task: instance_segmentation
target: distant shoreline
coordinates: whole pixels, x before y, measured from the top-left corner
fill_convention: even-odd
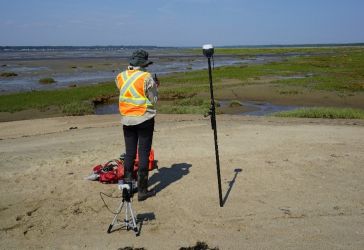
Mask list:
[[[202,46],[164,46],[142,45],[137,45],[133,46],[125,45],[104,45],[77,46],[47,45],[31,45],[27,46],[21,45],[0,45],[0,51],[6,51],[10,49],[20,50],[25,49],[62,50],[76,49],[80,50],[85,49],[93,49],[95,50],[106,49],[110,50],[127,49],[181,49],[199,48]],[[288,48],[311,47],[344,47],[348,46],[351,47],[360,46],[364,46],[364,42],[360,42],[356,43],[319,43],[297,44],[278,44],[256,45],[219,45],[214,47],[219,48],[273,48],[277,47],[282,48],[286,47]]]
[[[98,59],[102,60],[109,59],[122,59],[124,60],[129,58],[129,56],[99,56],[101,57],[95,56],[89,56],[85,57],[53,57],[47,58],[43,57],[25,58],[10,58],[0,59],[0,63],[2,61],[36,61],[61,60],[89,60]],[[170,54],[168,55],[159,55],[149,57],[151,58],[191,58],[202,57],[203,59],[203,55],[195,54],[182,55],[180,54]],[[238,57],[241,55],[222,54],[221,54],[213,56],[216,58],[217,57]]]

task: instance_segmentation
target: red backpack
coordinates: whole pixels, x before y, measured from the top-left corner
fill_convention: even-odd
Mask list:
[[[124,160],[119,159],[115,160],[112,160],[102,165],[95,166],[93,170],[96,175],[97,173],[99,177],[98,180],[103,183],[114,183],[118,182],[118,180],[123,178],[124,176]]]
[[[107,162],[108,163],[96,165],[93,169],[93,173],[88,177],[85,179],[94,180],[98,180],[103,183],[117,183],[119,180],[124,178],[124,156],[122,155],[119,159],[115,159]],[[149,157],[149,160],[148,171],[150,171],[156,168],[157,168],[156,162],[154,159],[154,151],[155,150],[151,149]],[[137,176],[137,172],[139,168],[139,158],[137,153],[137,155],[134,163],[134,167],[133,172],[135,179]]]

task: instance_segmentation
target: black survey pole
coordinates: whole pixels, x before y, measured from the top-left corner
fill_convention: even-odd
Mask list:
[[[217,136],[216,115],[215,108],[215,103],[213,91],[212,75],[211,66],[211,57],[212,57],[214,53],[214,49],[212,45],[208,44],[203,46],[203,54],[207,57],[208,61],[208,70],[209,76],[210,90],[210,94],[211,102],[210,109],[208,113],[209,116],[210,114],[211,122],[211,126],[214,132],[215,155],[216,156],[217,178],[218,183],[219,201],[220,207],[223,207],[222,193],[221,182],[220,166],[219,157],[218,145]]]

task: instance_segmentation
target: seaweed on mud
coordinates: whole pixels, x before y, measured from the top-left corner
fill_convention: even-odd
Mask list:
[[[219,250],[219,248],[215,247],[216,248],[211,248],[206,244],[208,243],[198,241],[195,246],[186,247],[182,247],[178,250]]]
[[[17,73],[11,72],[3,72],[2,74],[1,72],[1,77],[13,77],[19,75]]]
[[[146,249],[142,247],[142,248],[127,247],[122,247],[124,248],[118,248],[118,250],[144,250]]]

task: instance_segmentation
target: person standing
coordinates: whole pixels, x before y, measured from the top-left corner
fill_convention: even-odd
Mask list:
[[[119,100],[119,110],[122,117],[123,130],[126,150],[124,162],[125,166],[125,182],[131,183],[133,179],[134,160],[138,149],[139,162],[138,179],[138,201],[142,201],[150,197],[155,195],[155,190],[148,191],[148,173],[149,155],[151,150],[156,112],[155,105],[158,99],[158,80],[154,80],[150,73],[145,70],[152,62],[148,58],[148,52],[140,49],[133,52],[129,60],[129,66],[126,70],[118,74],[115,81],[117,86],[120,91]]]

